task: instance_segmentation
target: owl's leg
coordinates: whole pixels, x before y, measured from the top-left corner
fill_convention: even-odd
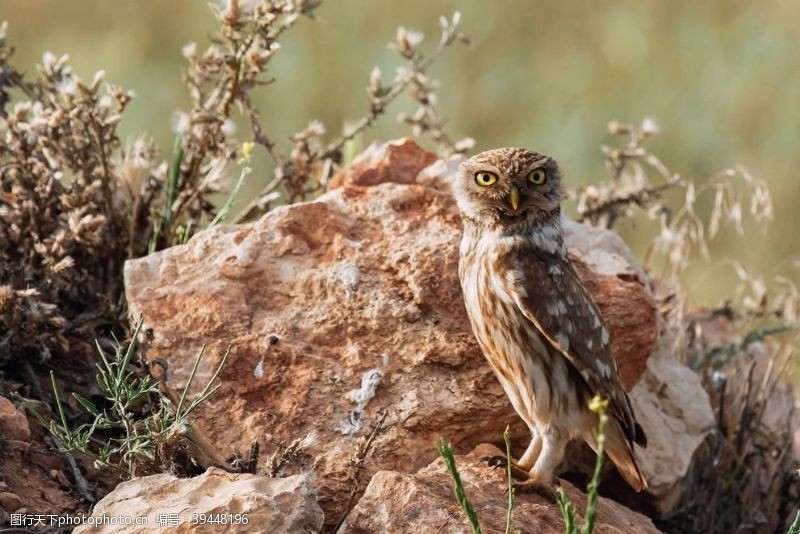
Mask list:
[[[526,471],[530,471],[532,469],[542,450],[542,438],[537,429],[533,429],[531,442],[522,456],[519,461],[516,462],[517,467]]]
[[[538,456],[533,467],[528,474],[528,480],[515,485],[515,489],[519,492],[527,493],[532,492],[537,493],[551,500],[555,500],[556,495],[554,490],[555,480],[555,471],[563,459],[567,439],[559,435],[551,433],[546,433],[541,437],[542,441],[541,452]]]

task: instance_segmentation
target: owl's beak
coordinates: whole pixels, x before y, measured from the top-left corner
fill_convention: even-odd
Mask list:
[[[520,199],[520,191],[516,186],[512,186],[511,190],[508,196],[508,201],[511,206],[513,211],[517,211],[519,205]]]

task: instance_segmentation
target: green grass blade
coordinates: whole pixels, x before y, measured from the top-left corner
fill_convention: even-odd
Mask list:
[[[51,382],[57,407],[58,412],[64,429],[66,439],[71,440],[72,434],[67,423],[67,422],[56,383],[54,373],[51,369],[50,374]]]
[[[209,223],[209,227],[212,227],[221,222],[226,218],[233,204],[233,202],[239,191],[244,181],[244,178],[253,170],[249,167],[243,167],[237,180],[233,188],[221,209],[217,213],[213,220]]]
[[[119,383],[122,383],[126,370],[135,352],[138,336],[141,330],[143,323],[143,317],[140,315],[136,322],[134,330],[131,337],[131,340],[127,348],[124,356],[117,370],[117,378]]]
[[[452,446],[444,441],[440,441],[437,445],[437,449],[442,457],[449,472],[454,481],[455,487],[455,495],[458,502],[462,509],[465,513],[472,527],[473,534],[479,534],[482,532],[477,515],[468,500],[459,474],[456,465]]]
[[[787,532],[787,534],[800,534],[800,512],[799,510],[792,524]]]
[[[175,413],[175,420],[178,421],[182,418],[181,410],[197,371],[200,362],[203,356],[205,349],[205,344],[203,344],[198,353],[194,363],[188,380],[184,388]]]
[[[575,516],[575,509],[573,504],[569,499],[563,489],[559,487],[557,495],[557,502],[563,519],[565,524],[565,534],[577,534],[578,532]]]
[[[75,392],[71,393],[75,399],[92,415],[96,417],[100,415],[100,413],[96,406],[90,400]]]

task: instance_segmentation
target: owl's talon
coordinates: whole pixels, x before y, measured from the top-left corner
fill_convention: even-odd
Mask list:
[[[508,460],[506,456],[497,455],[493,456],[486,456],[481,458],[482,461],[486,462],[489,467],[506,470],[508,467]],[[512,461],[511,465],[512,477],[518,480],[526,480],[528,477],[528,473],[523,469],[518,466]]]
[[[507,466],[507,459],[505,456],[495,455],[493,456],[485,456],[481,458],[481,462],[482,461],[486,462],[488,466],[495,468],[501,468],[505,469]]]

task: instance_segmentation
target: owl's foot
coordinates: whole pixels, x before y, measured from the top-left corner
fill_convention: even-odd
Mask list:
[[[513,484],[513,486],[515,493],[534,493],[539,495],[551,502],[557,502],[557,497],[555,489],[559,485],[557,480],[555,484],[549,484],[531,477],[530,476],[527,480]]]
[[[480,459],[488,464],[492,468],[506,470],[508,467],[508,460],[506,456],[497,455],[493,456],[486,456]],[[511,465],[511,471],[512,477],[518,480],[527,480],[529,476],[527,471],[517,465],[512,460]]]

